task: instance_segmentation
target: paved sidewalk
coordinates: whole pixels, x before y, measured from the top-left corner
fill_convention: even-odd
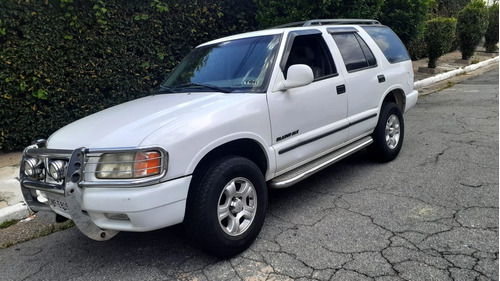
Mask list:
[[[19,174],[19,164],[21,160],[22,154],[21,152],[13,152],[11,153],[0,153],[0,223],[10,220],[18,220],[23,219],[29,216],[29,212],[22,195],[18,180]]]
[[[459,50],[444,55],[438,59],[437,65],[436,69],[443,73],[457,69],[462,68],[470,64],[473,64],[487,60],[498,56],[498,52],[494,53],[486,53],[484,47],[478,47],[475,53],[472,58],[468,60],[471,63],[461,60],[461,53]],[[428,64],[428,59],[424,58],[413,62],[413,66],[415,77],[415,81],[417,81],[434,76],[439,73],[432,74],[430,73],[418,72],[418,68],[422,67],[426,68]]]
[[[17,179],[19,176],[19,164],[21,160],[22,154],[21,152],[14,152],[10,153],[0,153],[0,209],[9,206],[19,203],[23,202],[23,199],[21,191],[19,187],[19,183]]]
[[[413,66],[415,77],[417,88],[421,94],[427,94],[441,89],[446,87],[446,85],[438,85],[437,80],[445,80],[455,76],[463,74],[476,68],[475,66],[482,67],[485,62],[498,67],[498,52],[493,54],[485,53],[484,48],[479,47],[474,55],[469,61],[471,66],[461,60],[461,53],[457,51],[444,55],[438,61],[437,66],[438,71],[444,72],[441,74],[431,74],[418,71],[420,67],[427,67],[428,60],[424,59],[413,61]],[[20,219],[27,217],[29,213],[27,208],[24,203],[18,180],[19,172],[19,165],[22,156],[22,152],[0,153],[0,223],[7,220]]]

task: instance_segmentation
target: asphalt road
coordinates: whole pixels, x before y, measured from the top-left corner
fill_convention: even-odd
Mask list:
[[[395,161],[387,164],[372,163],[363,151],[331,167],[317,175],[289,189],[271,192],[268,217],[261,234],[249,250],[231,260],[219,261],[191,247],[178,227],[147,233],[122,233],[108,242],[97,242],[87,239],[74,228],[14,246],[0,251],[0,280],[288,280],[477,280],[498,280],[499,148],[498,69],[420,99],[416,107],[405,115],[406,129],[405,142],[401,153]]]

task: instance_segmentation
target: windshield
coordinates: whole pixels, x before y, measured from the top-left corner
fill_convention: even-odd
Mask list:
[[[161,85],[161,89],[171,92],[211,91],[234,92],[265,92],[276,55],[281,36],[279,35],[269,35],[235,40],[199,47],[195,49],[184,59]]]

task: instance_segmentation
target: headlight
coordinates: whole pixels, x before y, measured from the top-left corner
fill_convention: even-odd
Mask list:
[[[97,166],[96,177],[100,179],[128,179],[139,178],[157,175],[161,173],[163,168],[163,155],[158,151],[146,151],[144,152],[103,154],[100,158]]]

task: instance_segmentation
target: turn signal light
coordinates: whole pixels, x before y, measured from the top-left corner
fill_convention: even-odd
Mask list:
[[[159,174],[161,166],[161,153],[154,151],[152,152],[140,152],[136,154],[134,166],[134,177],[142,177]]]

